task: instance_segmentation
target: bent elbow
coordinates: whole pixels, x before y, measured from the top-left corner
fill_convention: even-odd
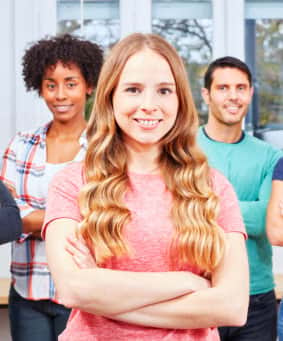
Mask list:
[[[283,220],[281,216],[279,218],[276,216],[270,214],[267,216],[266,223],[266,233],[270,243],[275,246],[283,246],[283,229],[282,231],[283,224]]]
[[[120,306],[113,304],[111,298],[109,300],[105,299],[102,295],[88,295],[86,287],[82,285],[82,281],[80,277],[76,276],[71,277],[73,278],[68,277],[68,279],[60,283],[56,289],[56,296],[60,304],[61,304],[68,308],[81,310],[93,313],[97,315],[115,315],[121,313]]]
[[[57,286],[59,287],[56,287],[56,297],[60,304],[61,304],[68,308],[74,309],[79,307],[79,297],[76,291],[73,287],[71,283],[70,282],[72,281],[67,281],[63,284]]]
[[[79,271],[73,271],[65,270],[58,276],[53,277],[55,283],[56,293],[56,297],[61,304],[69,308],[78,309],[83,306],[84,302],[86,298],[84,287],[82,285],[81,276]]]
[[[231,320],[229,324],[231,326],[240,327],[245,325],[247,321],[247,313],[243,312],[239,312],[239,314],[235,315]]]
[[[228,318],[228,319],[225,324],[227,326],[233,326],[240,327],[245,325],[247,321],[248,309],[248,302],[237,302],[239,303],[232,302],[234,303],[233,306],[230,306],[228,311],[230,311],[231,312],[225,316]]]
[[[283,241],[282,241],[279,239],[275,237],[276,238],[272,237],[268,237],[270,244],[274,246],[283,246]]]
[[[268,229],[267,232],[267,236],[269,241],[271,245],[276,246],[283,246],[283,235],[272,230],[273,229]]]

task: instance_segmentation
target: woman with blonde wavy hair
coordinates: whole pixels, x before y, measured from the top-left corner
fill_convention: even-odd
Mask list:
[[[245,324],[248,302],[248,268],[244,241],[246,236],[236,197],[230,184],[222,175],[208,167],[206,158],[196,143],[198,119],[183,63],[173,47],[157,35],[135,33],[121,40],[111,51],[100,74],[94,107],[87,129],[89,144],[84,162],[71,165],[58,175],[50,187],[43,234],[46,238],[48,261],[56,285],[58,298],[65,306],[74,308],[66,329],[60,337],[60,341],[85,340],[183,340],[214,341],[219,340],[216,326]]]

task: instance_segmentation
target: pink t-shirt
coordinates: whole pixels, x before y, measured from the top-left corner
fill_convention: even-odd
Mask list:
[[[119,270],[153,272],[170,271],[170,266],[168,254],[168,249],[173,233],[173,227],[169,217],[171,206],[171,194],[167,191],[162,178],[158,175],[149,175],[129,173],[131,188],[125,195],[125,202],[131,213],[131,222],[123,228],[125,237],[134,252],[131,258],[115,259],[106,263],[104,267]],[[219,336],[216,328],[181,330],[143,327],[116,321],[73,309],[66,328],[59,338],[60,341],[112,341],[163,340],[169,341],[174,340],[185,341],[219,341]],[[80,221],[81,217],[78,205],[78,194],[84,183],[82,164],[78,163],[67,167],[55,177],[49,190],[43,233],[43,237],[50,221],[61,218],[68,218]],[[240,232],[247,238],[237,199],[232,187],[223,175],[213,169],[211,172],[214,190],[220,198],[220,212],[217,222],[226,232]],[[179,270],[185,270],[200,274],[199,270],[188,265]]]

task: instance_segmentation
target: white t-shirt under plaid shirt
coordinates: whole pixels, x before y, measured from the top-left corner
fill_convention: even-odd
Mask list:
[[[46,200],[46,195],[42,185],[47,181],[47,174],[45,173],[46,161],[46,134],[51,122],[31,132],[19,132],[11,141],[4,154],[2,162],[1,179],[10,187],[14,188],[17,194],[16,201],[20,209],[22,218],[36,210],[41,209],[45,210]],[[54,285],[47,264],[44,241],[32,238],[30,234],[23,234],[20,239],[12,243],[12,261],[11,266],[12,282],[16,291],[24,298],[35,300],[44,299],[54,299],[55,295]],[[79,152],[72,162],[81,161],[85,154],[87,143],[85,132],[84,131],[79,140],[81,148]]]

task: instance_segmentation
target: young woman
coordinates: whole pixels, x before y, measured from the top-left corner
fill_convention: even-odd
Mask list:
[[[226,179],[214,170],[210,170],[205,157],[196,144],[197,116],[183,63],[172,46],[156,35],[142,34],[133,34],[119,42],[113,49],[104,65],[99,79],[94,108],[87,129],[89,145],[84,162],[75,164],[65,169],[53,182],[50,189],[43,233],[46,237],[48,262],[55,281],[59,300],[66,306],[74,308],[66,329],[60,337],[60,341],[85,340],[219,340],[216,325],[240,325],[245,323],[248,300],[248,274],[245,247],[245,232],[235,194]],[[75,232],[88,246],[87,250],[96,262],[92,266],[78,242],[74,241],[70,235]]]
[[[41,239],[41,230],[45,213],[45,206],[48,187],[49,182],[56,172],[72,162],[82,160],[85,154],[86,146],[84,110],[86,99],[92,92],[96,85],[103,58],[101,49],[94,43],[78,39],[69,35],[40,40],[29,48],[25,53],[23,59],[23,75],[27,90],[36,90],[47,105],[53,117],[52,121],[34,131],[18,133],[9,145],[4,155],[1,178],[15,195],[21,214],[24,234],[12,245],[12,284],[9,297],[9,309],[12,337],[13,341],[29,340],[54,341],[64,328],[70,311],[54,301],[55,293],[54,285],[48,268],[45,252],[45,244]]]
[[[270,200],[268,205],[267,214],[267,233],[270,243],[277,246],[283,246],[283,158],[280,158],[277,164],[274,169],[272,180],[272,190]],[[277,325],[278,327],[278,333],[279,341],[283,341],[283,300],[281,300],[278,315],[278,321]]]

